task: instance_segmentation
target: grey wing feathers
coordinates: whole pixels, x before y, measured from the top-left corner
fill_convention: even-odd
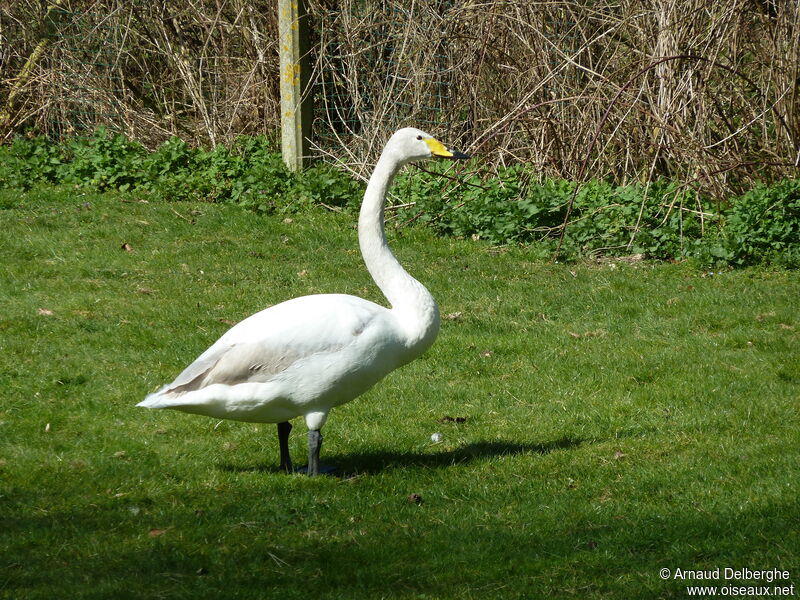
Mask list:
[[[178,393],[196,390],[212,384],[220,384],[233,385],[246,382],[265,382],[286,369],[298,359],[299,355],[286,351],[278,353],[271,352],[261,344],[255,343],[223,344],[218,348],[212,347],[187,368],[170,384],[161,393]]]
[[[165,386],[159,393],[178,393],[198,389],[202,387],[202,382],[208,373],[220,359],[232,346],[231,344],[214,344],[178,375],[173,382]]]
[[[285,302],[255,314],[236,325],[185,369],[174,381],[160,390],[157,394],[178,394],[195,390],[217,383],[231,385],[247,382],[265,382],[284,371],[297,361],[314,354],[338,351],[359,335],[374,317],[376,312],[386,310],[361,299],[340,295],[308,296]]]

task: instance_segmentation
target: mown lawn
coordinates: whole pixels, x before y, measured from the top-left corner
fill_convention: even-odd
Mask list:
[[[338,291],[383,301],[359,260],[353,216],[313,210],[289,216],[260,216],[225,205],[145,203],[135,196],[82,194],[65,189],[0,195],[0,575],[0,599],[189,598],[373,599],[686,598],[685,581],[660,578],[660,569],[784,568],[800,586],[800,413],[800,273],[751,269],[710,274],[684,265],[613,262],[575,265],[542,264],[523,248],[500,251],[476,242],[436,239],[422,227],[389,233],[397,257],[437,296],[445,318],[439,340],[427,354],[333,414],[324,430],[323,462],[338,467],[338,476],[313,478],[280,474],[275,426],[222,422],[198,416],[134,408],[139,399],[173,377],[233,323],[266,306],[297,295]],[[305,429],[298,419],[291,450],[300,464],[305,454]]]

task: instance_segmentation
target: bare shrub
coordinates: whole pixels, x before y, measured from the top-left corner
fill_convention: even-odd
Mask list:
[[[796,175],[800,154],[800,3],[771,0],[624,0],[550,0],[539,2],[502,0],[307,0],[312,27],[313,90],[316,100],[314,152],[363,175],[385,139],[400,125],[419,125],[485,158],[489,166],[527,162],[542,176],[576,179],[611,178],[622,183],[668,177],[722,199],[759,180]],[[24,129],[58,136],[106,124],[153,146],[172,134],[194,143],[218,144],[241,134],[274,134],[279,122],[276,3],[266,0],[188,0],[178,3],[111,0],[62,0],[48,18],[46,5],[0,0],[0,94],[8,113],[1,125],[5,139]]]
[[[66,135],[104,125],[120,130],[152,146],[174,134],[195,143],[213,144],[229,141],[239,134],[274,134],[278,105],[276,37],[277,25],[273,2],[248,0],[196,0],[179,3],[125,2],[121,0],[96,0],[89,2],[63,2],[49,23],[42,6],[13,2],[0,4],[5,39],[2,78],[4,86],[11,90],[16,76],[42,39],[48,40],[48,50],[35,67],[35,75],[26,83],[24,97],[12,107],[14,127],[5,129],[6,137],[23,127],[53,136]]]
[[[321,2],[312,2],[313,13],[325,31],[318,45],[317,72],[325,92],[322,96],[329,123],[347,122],[348,146],[371,149],[401,122],[419,122],[432,98],[439,103],[439,118],[445,132],[497,164],[524,161],[534,165],[542,174],[557,177],[612,177],[620,181],[672,177],[723,196],[758,178],[770,178],[794,172],[800,140],[798,94],[798,5],[738,0],[727,3],[661,1],[657,2],[395,2],[389,10],[370,10],[363,2],[339,2],[340,10],[331,21]],[[331,107],[329,100],[343,95],[353,103]],[[437,97],[437,84],[447,92]]]

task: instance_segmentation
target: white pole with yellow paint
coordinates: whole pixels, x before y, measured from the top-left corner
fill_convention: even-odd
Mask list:
[[[309,70],[309,50],[307,17],[303,0],[279,0],[280,83],[282,151],[283,159],[288,168],[293,171],[302,170],[304,158],[308,153],[308,142],[311,131],[312,103],[308,88]]]

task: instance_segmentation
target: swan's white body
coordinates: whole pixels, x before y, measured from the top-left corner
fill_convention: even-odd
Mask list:
[[[461,158],[465,155],[448,150],[440,143],[419,130],[408,128],[396,132],[387,144],[370,179],[359,216],[359,243],[366,266],[392,307],[387,308],[357,297],[340,294],[312,295],[289,300],[252,315],[230,329],[172,382],[146,398],[139,406],[151,408],[169,408],[218,418],[283,424],[292,418],[303,416],[310,431],[318,434],[332,408],[349,401],[362,394],[390,372],[414,359],[430,347],[439,331],[438,306],[429,291],[405,271],[388,248],[383,227],[383,208],[387,190],[396,172],[408,161],[440,156]],[[286,440],[281,438],[282,466],[291,470]],[[314,459],[310,446],[309,474]],[[318,460],[320,436],[315,447]]]
[[[391,371],[416,357],[434,341],[438,327],[438,314],[431,298],[428,322],[422,338],[412,344],[392,310],[353,296],[331,294],[300,297],[281,303],[247,318],[228,331],[170,384],[148,397],[139,405],[151,408],[170,408],[214,417],[244,421],[276,423],[304,415],[309,429],[321,429],[329,410],[360,395]]]

